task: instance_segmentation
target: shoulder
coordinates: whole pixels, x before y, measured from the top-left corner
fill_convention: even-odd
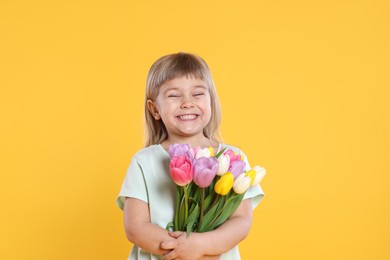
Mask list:
[[[221,143],[220,142],[219,150],[224,149],[225,147],[225,151],[230,150],[237,154],[241,155],[242,161],[243,159],[246,164],[246,170],[248,170],[250,169],[250,165],[247,156],[239,147],[227,144]]]
[[[234,152],[242,154],[244,154],[244,152],[239,147],[228,144],[222,143],[220,143],[219,147],[219,151],[220,150],[225,148],[226,150],[230,150],[229,149],[233,151]]]
[[[143,148],[136,153],[133,158],[137,160],[150,160],[150,158],[152,158],[160,156],[164,156],[166,152],[160,145],[154,144],[156,145],[153,145]]]

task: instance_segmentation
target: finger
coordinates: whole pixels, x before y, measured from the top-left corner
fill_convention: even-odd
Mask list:
[[[173,251],[170,252],[164,255],[164,260],[169,260],[176,259],[176,253]]]
[[[168,249],[166,250],[173,249],[176,247],[177,241],[174,239],[170,240],[164,241],[160,243],[160,247],[163,249]]]
[[[184,232],[180,231],[176,231],[172,232],[169,232],[169,235],[174,238],[177,238],[184,234]]]

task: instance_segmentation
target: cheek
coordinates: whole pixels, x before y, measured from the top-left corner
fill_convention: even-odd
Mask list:
[[[211,114],[212,108],[211,100],[209,96],[207,100],[205,103],[205,107],[210,114]]]
[[[171,102],[168,101],[161,98],[159,98],[156,100],[156,104],[160,111],[166,110],[171,106],[172,106]]]
[[[208,118],[209,117],[210,118],[212,113],[211,102],[207,102],[209,103],[205,103],[203,107],[204,114],[206,114]]]

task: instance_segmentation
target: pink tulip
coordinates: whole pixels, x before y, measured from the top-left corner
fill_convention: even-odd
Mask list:
[[[182,155],[173,157],[170,162],[170,173],[173,180],[176,184],[180,186],[184,186],[188,184],[192,181],[193,177],[193,167],[192,160],[188,155],[184,154]]]
[[[241,160],[241,156],[240,154],[236,154],[231,150],[230,149],[225,152],[224,153],[224,154],[229,156],[230,158],[230,165],[233,161],[237,161]]]
[[[195,159],[194,170],[194,181],[199,187],[204,188],[208,187],[216,175],[216,174],[218,170],[218,160],[214,157],[206,158],[208,157],[202,157],[196,160]]]

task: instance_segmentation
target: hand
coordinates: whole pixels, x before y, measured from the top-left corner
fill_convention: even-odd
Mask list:
[[[162,249],[171,250],[170,252],[164,255],[164,259],[167,260],[175,259],[180,260],[190,260],[201,259],[203,256],[202,246],[200,240],[201,234],[193,232],[187,237],[187,233],[180,231],[176,231],[174,232],[169,232],[169,235],[175,239],[173,240],[163,241],[160,246]]]

